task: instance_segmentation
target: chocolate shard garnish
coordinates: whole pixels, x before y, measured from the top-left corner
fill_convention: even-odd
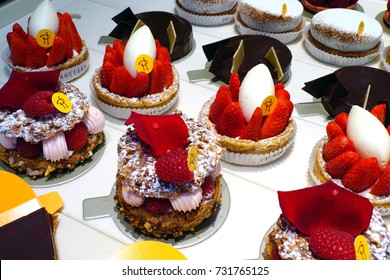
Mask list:
[[[341,68],[330,74],[305,83],[305,85],[302,89],[316,98],[320,99],[325,110],[333,117],[342,112],[348,113],[353,105],[363,106],[368,86],[371,85],[370,91],[370,95],[367,101],[366,109],[371,110],[375,105],[379,104],[386,103],[386,117],[390,114],[388,91],[386,85],[390,79],[390,73],[380,69],[364,66],[350,66]],[[390,122],[388,116],[385,121],[386,127]]]
[[[276,39],[270,37],[259,35],[239,35],[209,44],[202,46],[205,55],[208,61],[211,61],[209,72],[213,73],[217,78],[227,84],[228,84],[233,61],[233,56],[242,40],[243,41],[245,56],[243,61],[238,71],[239,76],[241,81],[245,77],[247,72],[256,65],[262,63],[266,65],[270,71],[275,83],[280,82],[285,83],[289,79],[292,55],[288,47]],[[279,81],[276,69],[265,57],[271,47],[273,47],[278,58],[284,74],[283,79]]]
[[[5,260],[52,260],[57,258],[53,233],[53,217],[43,207],[28,215],[18,219],[1,227],[0,228],[0,259]]]
[[[140,20],[149,27],[155,39],[159,40],[161,45],[165,47],[169,50],[170,48],[170,41],[167,33],[167,29],[171,21],[175,28],[176,39],[171,55],[171,60],[173,61],[181,58],[190,53],[193,47],[193,42],[192,25],[186,20],[172,13],[156,11],[139,13],[140,14],[134,14],[130,8],[127,8],[112,18],[112,19],[117,25],[108,36],[122,40],[124,42],[128,40],[137,21]]]

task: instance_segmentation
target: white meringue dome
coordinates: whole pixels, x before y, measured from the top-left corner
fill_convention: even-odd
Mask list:
[[[30,18],[28,26],[28,33],[35,38],[38,32],[43,29],[48,29],[52,31],[56,34],[58,34],[59,28],[59,22],[56,10],[54,8],[50,0],[43,0],[36,8],[33,12]]]

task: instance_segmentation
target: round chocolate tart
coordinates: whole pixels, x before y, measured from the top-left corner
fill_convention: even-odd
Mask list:
[[[279,82],[286,83],[290,76],[290,72],[292,55],[288,47],[276,39],[267,36],[257,35],[239,35],[203,46],[203,50],[207,58],[211,63],[209,70],[212,73],[219,79],[228,85],[231,74],[231,69],[233,61],[233,56],[237,49],[241,41],[243,41],[245,55],[242,63],[238,70],[240,80],[243,80],[249,70],[259,63],[265,64],[269,69],[275,84]],[[274,49],[284,74],[281,80],[278,80],[276,70],[265,57],[271,48]]]

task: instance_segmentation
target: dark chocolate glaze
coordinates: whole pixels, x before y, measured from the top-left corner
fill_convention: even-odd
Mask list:
[[[390,80],[390,73],[376,68],[361,66],[350,66],[341,68],[330,74],[305,83],[305,85],[302,89],[320,100],[326,111],[333,117],[342,112],[349,112],[353,105],[363,106],[368,86],[371,85],[370,93],[367,103],[366,109],[371,110],[375,105],[385,103],[387,108],[385,126],[389,125],[390,121],[389,117],[390,113],[389,106],[390,102],[390,94],[387,86]]]
[[[257,35],[239,35],[206,45],[203,46],[203,50],[206,56],[208,61],[211,61],[209,71],[222,81],[228,84],[231,75],[230,71],[233,60],[233,56],[239,45],[241,40],[243,40],[245,57],[238,71],[241,82],[246,75],[248,71],[258,64],[262,63],[266,65],[270,71],[275,83],[281,82],[286,83],[290,75],[290,71],[292,55],[288,47],[276,39],[267,36]],[[265,56],[272,46],[274,48],[277,55],[284,74],[282,80],[278,82],[276,70],[268,61]]]
[[[174,25],[177,38],[171,56],[171,60],[173,61],[181,58],[188,54],[193,48],[193,42],[192,25],[186,20],[172,13],[156,11],[141,13],[134,15],[130,8],[127,8],[111,19],[118,25],[110,32],[109,36],[120,39],[124,42],[128,40],[137,21],[140,20],[150,28],[154,38],[159,40],[161,45],[169,49],[169,39],[167,33],[167,28],[171,20]]]
[[[5,225],[0,228],[0,259],[5,260],[49,260],[56,259],[56,253],[53,234],[53,218],[43,207],[30,214]]]

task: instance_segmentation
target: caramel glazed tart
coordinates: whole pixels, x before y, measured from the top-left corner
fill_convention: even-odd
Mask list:
[[[93,76],[92,80],[92,84],[95,92],[98,99],[110,105],[119,107],[123,108],[142,109],[155,108],[163,106],[167,104],[173,100],[177,94],[179,86],[179,75],[176,69],[172,63],[173,79],[173,83],[169,88],[165,89],[160,93],[151,94],[138,98],[130,98],[113,93],[108,90],[101,85],[101,81],[100,72],[101,67],[96,70]]]
[[[166,213],[160,214],[152,214],[146,210],[143,204],[139,207],[134,207],[127,203],[123,196],[123,192],[131,192],[145,197],[154,198],[173,198],[182,193],[197,191],[205,180],[208,175],[212,176],[217,171],[222,154],[224,150],[220,145],[216,136],[209,130],[201,124],[196,122],[192,119],[182,115],[187,125],[189,131],[189,135],[187,143],[187,148],[196,146],[198,151],[197,165],[194,171],[194,180],[187,184],[179,185],[165,182],[159,180],[155,172],[154,166],[156,159],[145,154],[145,146],[139,138],[133,125],[129,126],[126,134],[121,137],[118,144],[118,170],[116,176],[116,194],[114,198],[116,200],[122,216],[126,218],[134,228],[139,228],[145,235],[153,235],[159,238],[166,237],[171,235],[175,238],[180,236],[187,231],[194,231],[196,226],[200,224],[203,220],[211,216],[221,202],[221,190],[220,175],[215,174],[214,184],[215,188],[214,192],[211,197],[203,197],[197,209],[185,212],[180,212],[171,208]]]
[[[310,171],[314,180],[319,183],[324,183],[329,180],[333,180],[337,184],[342,187],[343,185],[340,179],[333,179],[326,170],[326,163],[323,157],[323,149],[328,142],[328,136],[324,136],[320,141],[313,150],[312,161],[310,164]],[[369,199],[372,204],[374,205],[376,210],[383,216],[390,215],[390,196],[378,196],[370,194],[368,190],[358,193]]]
[[[309,243],[309,237],[302,234],[283,215],[281,215],[270,234],[266,236],[264,242],[266,242],[265,251],[263,253],[266,260],[272,259],[272,251],[275,245],[278,247],[278,253],[283,260],[312,260],[316,259],[310,250]],[[373,260],[390,260],[390,232],[380,214],[374,210],[368,227],[362,234],[367,241],[370,249],[370,258]]]
[[[75,51],[74,53],[77,54],[77,55],[69,59],[65,62],[56,66],[51,67],[47,67],[47,66],[35,69],[14,65],[13,64],[11,60],[10,55],[9,56],[7,60],[8,65],[10,68],[20,72],[37,71],[41,71],[58,70],[65,70],[71,68],[80,64],[88,59],[89,55],[87,47],[85,42],[83,39],[83,46],[81,51],[78,55]]]
[[[219,135],[216,131],[214,124],[208,118],[210,107],[214,100],[215,96],[206,101],[200,112],[199,119],[200,121],[205,123],[208,128],[216,133],[219,137],[222,146],[226,148],[227,152],[243,154],[263,156],[262,161],[265,163],[277,158],[281,156],[292,143],[296,132],[296,124],[294,120],[290,119],[288,124],[284,131],[276,136],[264,139],[258,141],[246,140],[228,137],[223,135]]]
[[[76,124],[82,121],[83,116],[88,114],[89,104],[85,95],[80,92],[78,88],[70,84],[61,84],[56,90],[67,95],[71,101],[72,105],[72,109],[68,114],[58,113],[38,118],[31,118],[26,116],[23,110],[20,109],[14,112],[6,111],[0,111],[0,133],[4,133],[5,137],[22,138],[27,142],[34,142],[36,143],[54,136],[57,132],[70,130]],[[54,162],[47,160],[42,156],[36,157],[31,159],[20,156],[16,150],[9,150],[0,144],[0,159],[7,163],[13,169],[26,172],[26,174],[34,178],[38,176],[47,176],[55,170],[60,171],[67,169],[73,170],[77,164],[84,162],[87,158],[91,157],[96,146],[102,142],[104,135],[103,131],[98,133],[89,135],[86,146],[82,149],[74,152],[69,158]]]

